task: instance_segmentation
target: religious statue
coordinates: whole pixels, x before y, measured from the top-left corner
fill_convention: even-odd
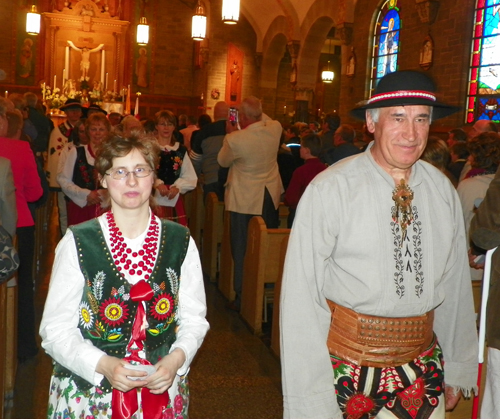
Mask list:
[[[230,100],[232,101],[237,101],[238,85],[240,77],[240,69],[237,60],[234,60],[230,70],[231,79],[230,88]]]
[[[101,51],[105,44],[100,44],[97,48],[90,49],[87,47],[80,48],[76,47],[72,41],[67,41],[69,46],[73,49],[77,51],[81,52],[81,57],[80,68],[82,73],[81,80],[89,80],[88,74],[90,67],[90,54],[94,52]]]
[[[141,87],[148,87],[147,74],[147,66],[148,62],[147,51],[145,48],[139,48],[139,56],[136,61],[135,73],[137,77],[137,85]]]

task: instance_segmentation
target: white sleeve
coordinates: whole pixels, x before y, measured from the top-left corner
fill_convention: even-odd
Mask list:
[[[197,180],[197,176],[195,170],[187,152],[184,156],[183,161],[181,168],[180,177],[172,184],[180,190],[180,194],[183,194],[196,188]]]
[[[42,338],[42,347],[54,360],[71,371],[94,385],[99,385],[104,376],[96,372],[96,366],[100,359],[105,353],[96,347],[88,340],[84,339],[78,327],[79,317],[79,305],[81,301],[85,281],[79,265],[73,233],[69,229],[57,246],[47,298],[40,327],[40,334]]]
[[[75,146],[70,148],[65,148],[61,154],[59,162],[57,177],[57,181],[61,187],[65,195],[80,207],[84,208],[87,204],[87,197],[91,191],[85,188],[81,188],[73,182],[73,175],[77,157],[77,151]]]
[[[207,310],[203,276],[198,251],[192,238],[191,237],[186,256],[181,268],[181,274],[179,290],[178,323],[179,325],[176,340],[172,346],[171,351],[177,348],[182,349],[186,356],[186,360],[182,367],[177,372],[178,375],[183,375],[187,373],[190,365],[197,351],[201,345],[209,327],[206,317]]]

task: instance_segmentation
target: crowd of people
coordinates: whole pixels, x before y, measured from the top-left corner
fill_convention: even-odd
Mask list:
[[[372,99],[352,112],[352,116],[365,121],[361,132],[342,122],[337,112],[329,113],[320,122],[298,122],[284,126],[264,113],[259,98],[251,96],[239,103],[237,120],[229,120],[229,104],[220,101],[215,105],[213,115],[186,116],[163,110],[142,120],[69,99],[61,108],[67,118],[54,127],[34,93],[0,98],[0,161],[2,189],[9,191],[15,185],[16,204],[1,202],[1,220],[11,234],[17,233],[20,262],[18,277],[18,359],[20,363],[37,355],[33,273],[35,209],[46,202],[49,191],[56,195],[62,239],[58,246],[40,331],[43,349],[55,360],[50,390],[49,417],[70,413],[78,417],[93,418],[111,411],[115,417],[155,418],[169,410],[177,417],[186,417],[189,395],[186,373],[208,329],[203,281],[198,252],[190,234],[182,196],[202,184],[204,196],[213,191],[224,204],[231,221],[230,241],[233,259],[235,300],[227,303],[228,309],[240,311],[248,224],[253,215],[261,215],[269,229],[279,227],[279,202],[288,206],[291,235],[285,265],[281,301],[282,365],[285,418],[392,417],[439,417],[458,402],[460,390],[467,396],[475,389],[477,344],[470,279],[481,279],[483,266],[473,263],[478,249],[467,239],[470,224],[496,174],[500,160],[500,137],[496,123],[480,120],[472,126],[450,129],[447,139],[429,135],[431,121],[453,113],[456,109],[436,101],[432,82],[419,72],[396,72],[382,78]],[[384,325],[384,333],[374,332],[368,340],[360,329],[371,323]],[[420,325],[408,335],[402,328],[388,327],[403,321]],[[418,389],[419,402],[409,405],[403,401]]]

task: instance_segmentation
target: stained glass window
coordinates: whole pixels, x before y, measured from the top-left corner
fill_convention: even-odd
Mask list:
[[[387,74],[397,71],[398,54],[400,47],[400,36],[401,22],[397,0],[387,0],[376,12],[376,20],[373,38],[372,63],[372,70],[370,88],[370,96],[374,89],[379,79]]]
[[[473,34],[468,91],[466,121],[472,123],[478,120],[491,120],[500,123],[500,4],[500,0],[477,0],[474,18],[475,22]]]

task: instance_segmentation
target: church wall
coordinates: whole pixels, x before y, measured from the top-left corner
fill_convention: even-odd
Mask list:
[[[465,116],[465,95],[467,82],[474,0],[465,0],[458,2],[454,0],[440,0],[436,21],[431,24],[421,22],[414,0],[399,0],[402,23],[400,42],[401,46],[398,61],[399,70],[421,70],[419,63],[420,52],[425,36],[430,35],[434,41],[433,65],[426,73],[434,79],[438,87],[438,99],[451,104],[461,106],[462,110],[454,115],[434,123],[432,128],[436,131],[446,131],[451,127],[464,126]],[[375,8],[372,0],[359,0],[356,6],[352,45],[355,49],[357,60],[356,75],[350,79],[343,75],[341,92],[340,109],[340,114],[343,121],[361,125],[360,121],[353,120],[348,114],[358,101],[366,99],[368,90],[366,82],[372,69],[366,64],[371,52],[371,45],[372,21],[374,17]]]
[[[17,4],[12,1],[0,1],[0,68],[2,70],[0,77],[0,84],[13,83],[15,76],[15,60],[12,59],[17,44],[13,41],[15,32],[15,25],[17,24],[15,8],[17,8]]]

